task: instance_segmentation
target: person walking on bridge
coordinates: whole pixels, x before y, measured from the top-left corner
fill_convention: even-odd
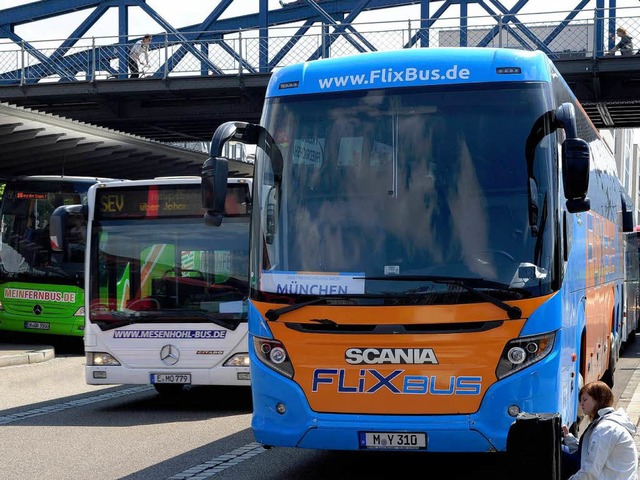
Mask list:
[[[141,69],[148,67],[149,63],[148,54],[148,47],[153,37],[149,34],[145,34],[143,38],[137,41],[132,47],[129,55],[129,59],[128,63],[131,74],[130,78],[139,78]]]
[[[616,34],[620,37],[620,41],[612,48],[606,53],[609,55],[614,55],[616,51],[620,51],[621,55],[625,56],[633,54],[633,40],[632,38],[623,27],[617,27]],[[612,34],[613,39],[614,38]]]

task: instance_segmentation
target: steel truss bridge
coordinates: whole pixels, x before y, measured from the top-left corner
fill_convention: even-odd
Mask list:
[[[174,26],[155,0],[42,0],[0,11],[0,101],[163,142],[208,141],[218,124],[231,119],[258,121],[266,86],[271,72],[291,63],[379,50],[452,46],[475,47],[502,47],[543,50],[556,64],[598,128],[640,128],[640,56],[621,57],[606,54],[617,40],[610,35],[621,25],[640,41],[640,6],[637,2],[609,0],[567,0],[574,3],[568,10],[552,11],[550,3],[537,0],[253,0],[219,0],[197,25]],[[145,78],[128,79],[127,52],[145,32],[153,35]],[[44,25],[68,25],[70,32],[63,38],[43,38]],[[186,10],[203,6],[201,0],[183,0],[180,5]],[[134,26],[133,16],[152,26],[143,31]]]

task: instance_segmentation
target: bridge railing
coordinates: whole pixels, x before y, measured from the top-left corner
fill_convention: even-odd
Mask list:
[[[183,76],[232,75],[271,72],[286,65],[315,59],[350,55],[369,51],[452,46],[513,48],[544,51],[552,59],[598,58],[604,55],[619,39],[614,36],[617,27],[624,27],[636,41],[636,50],[640,45],[640,7],[617,8],[613,18],[610,10],[584,10],[468,17],[341,24],[301,24],[293,26],[271,26],[265,36],[260,30],[164,32],[154,34],[148,53],[149,64],[142,75],[160,78]],[[0,84],[25,84],[29,83],[93,81],[128,78],[128,54],[136,38],[104,37],[27,41],[20,43],[0,42]]]

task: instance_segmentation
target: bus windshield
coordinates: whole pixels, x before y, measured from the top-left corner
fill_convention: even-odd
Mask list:
[[[90,263],[92,267],[89,296],[89,321],[98,324],[101,329],[116,328],[135,323],[213,323],[233,329],[246,320],[246,302],[248,283],[248,211],[228,214],[222,226],[215,230],[216,237],[212,240],[212,229],[201,222],[200,184],[181,186],[181,192],[175,193],[167,187],[159,195],[163,206],[159,209],[138,199],[147,197],[148,187],[139,188],[140,195],[131,189],[122,194],[105,189],[98,191],[96,218],[92,226]],[[112,213],[106,211],[110,198],[126,198]],[[195,211],[181,210],[186,205],[195,205]],[[125,189],[111,189],[120,193]]]
[[[75,246],[74,250],[65,254],[52,253],[50,246],[49,223],[52,212],[60,205],[86,204],[86,191],[96,181],[84,182],[73,182],[69,181],[59,182],[52,180],[46,182],[25,180],[9,183],[5,188],[2,211],[2,241],[0,245],[1,273],[8,278],[18,278],[23,281],[28,280],[75,284],[79,281],[77,275],[82,274],[84,259],[85,231],[83,225],[79,225],[76,234],[71,243]]]
[[[536,145],[529,167],[524,151],[535,121],[550,109],[543,84],[534,83],[446,86],[420,90],[407,88],[354,91],[348,93],[284,96],[267,100],[262,121],[274,142],[257,152],[255,193],[261,214],[254,217],[254,241],[263,242],[253,262],[260,273],[258,291],[278,301],[272,294],[411,296],[418,293],[436,303],[461,302],[447,294],[456,283],[442,281],[450,278],[472,280],[477,287],[502,285],[505,292],[514,288],[526,296],[548,294],[553,286],[556,222],[546,214],[556,208],[556,135],[545,135]]]

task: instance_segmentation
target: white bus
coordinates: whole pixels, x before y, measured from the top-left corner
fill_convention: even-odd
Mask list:
[[[250,386],[247,334],[248,255],[251,200],[251,179],[230,177],[227,186],[227,199],[223,225],[217,229],[204,225],[201,204],[201,181],[199,177],[174,177],[144,180],[114,182],[89,190],[86,213],[88,222],[87,231],[85,321],[86,380],[88,384],[152,384],[159,393],[177,393],[186,385],[211,385]]]

